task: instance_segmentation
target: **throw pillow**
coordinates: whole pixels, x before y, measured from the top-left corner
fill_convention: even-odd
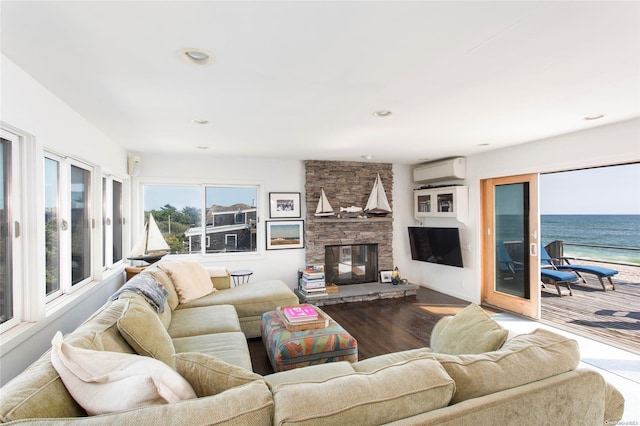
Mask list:
[[[355,373],[328,379],[320,382],[288,383],[277,385],[272,388],[273,397],[277,409],[275,413],[274,424],[282,425],[295,424],[313,425],[340,424],[376,425],[388,423],[447,406],[455,390],[455,384],[439,363],[432,359],[418,358],[383,367],[370,373]]]
[[[74,399],[82,406],[89,415],[96,415],[109,413],[151,405],[156,405],[177,402],[183,400],[196,398],[196,394],[186,380],[165,364],[155,359],[124,353],[88,350],[74,347],[65,343],[60,332],[57,332],[52,341],[51,361],[65,386]]]
[[[482,308],[475,304],[471,304],[452,317],[442,319],[443,324],[437,323],[431,334],[430,347],[434,352],[454,355],[461,354],[474,354],[488,352],[499,349],[505,341],[509,331],[504,329],[489,316]]]
[[[199,398],[218,394],[228,389],[239,386],[258,380],[263,380],[263,377],[244,368],[232,365],[220,359],[203,353],[187,352],[174,355],[176,368],[179,374],[187,380],[194,389]]]
[[[137,354],[157,359],[172,367],[174,366],[172,357],[175,352],[174,345],[172,340],[164,326],[160,318],[149,304],[141,297],[131,293],[128,297],[128,305],[124,310],[121,317],[117,320],[117,326],[120,333],[130,346],[135,350]]]
[[[183,262],[168,262],[160,264],[159,267],[169,275],[173,282],[180,304],[184,304],[216,291],[212,283],[208,272],[199,262],[193,261],[185,261]]]

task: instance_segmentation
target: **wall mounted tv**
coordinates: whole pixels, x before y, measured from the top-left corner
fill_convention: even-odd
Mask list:
[[[458,228],[413,227],[408,227],[409,238],[412,258],[414,260],[458,267],[463,267],[461,248]]]

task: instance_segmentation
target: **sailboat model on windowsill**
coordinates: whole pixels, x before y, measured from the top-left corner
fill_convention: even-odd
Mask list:
[[[325,217],[334,216],[335,213],[326,196],[323,188],[321,194],[315,214],[316,217]]]
[[[378,174],[364,210],[365,214],[372,216],[383,217],[392,212],[391,207],[386,196],[384,188],[379,174]]]
[[[138,239],[131,250],[128,259],[144,261],[150,264],[155,263],[168,253],[170,249],[156,223],[151,212],[149,215],[149,219],[142,234]]]

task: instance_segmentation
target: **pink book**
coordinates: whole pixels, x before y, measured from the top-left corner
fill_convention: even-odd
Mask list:
[[[282,309],[288,319],[293,321],[298,320],[304,320],[317,319],[318,315],[317,311],[310,305],[301,305],[299,306],[286,307]]]

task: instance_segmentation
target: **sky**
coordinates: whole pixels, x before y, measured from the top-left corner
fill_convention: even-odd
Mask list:
[[[631,164],[629,165],[615,166],[548,174],[540,175],[540,208],[541,214],[640,214],[640,164]]]

